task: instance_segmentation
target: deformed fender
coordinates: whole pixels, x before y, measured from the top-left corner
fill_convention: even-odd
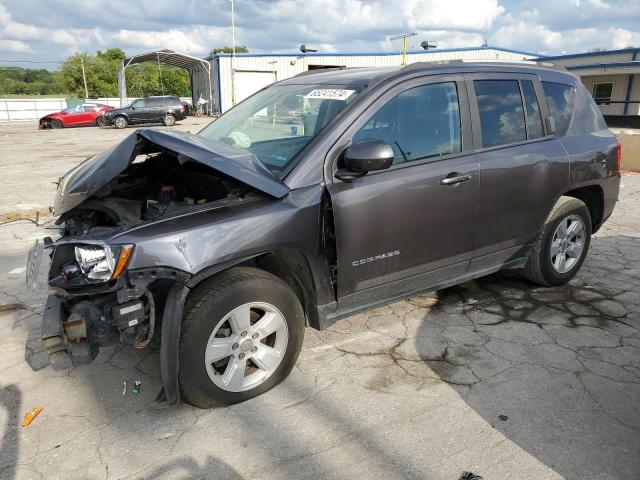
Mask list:
[[[190,290],[187,286],[176,282],[172,287],[168,293],[163,314],[160,355],[161,374],[164,393],[164,398],[169,406],[176,406],[180,401],[180,395],[178,379],[179,369],[179,352],[181,331],[183,311],[186,298]]]

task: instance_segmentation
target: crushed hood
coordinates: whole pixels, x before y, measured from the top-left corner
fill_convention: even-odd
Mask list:
[[[133,160],[150,145],[157,145],[178,154],[179,160],[190,161],[201,163],[276,198],[281,198],[289,192],[289,188],[252,154],[234,148],[224,143],[210,140],[204,137],[188,133],[148,129],[137,131],[126,138],[119,144],[90,158],[64,175],[60,180],[54,204],[54,215],[61,215],[82,203],[120,174],[125,171]]]

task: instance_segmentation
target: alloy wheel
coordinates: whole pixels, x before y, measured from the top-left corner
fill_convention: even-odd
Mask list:
[[[579,261],[582,255],[585,243],[586,235],[584,223],[580,217],[576,215],[571,215],[562,219],[558,225],[553,235],[550,247],[550,256],[553,268],[557,272],[563,274],[569,272]]]
[[[285,318],[277,308],[270,304],[262,302],[252,302],[237,307],[218,322],[207,343],[204,359],[207,372],[212,382],[218,387],[226,391],[237,392],[249,390],[263,383],[275,372],[284,358],[288,341],[288,328]]]

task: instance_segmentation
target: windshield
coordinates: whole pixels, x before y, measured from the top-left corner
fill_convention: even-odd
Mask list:
[[[344,88],[312,85],[278,85],[266,89],[249,98],[202,130],[199,135],[212,140],[224,142],[236,148],[251,153],[280,178],[295,156],[300,151],[348,104],[353,101],[360,91],[357,87]]]

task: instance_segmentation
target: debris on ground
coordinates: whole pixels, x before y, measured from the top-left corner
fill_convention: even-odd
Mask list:
[[[124,381],[123,384],[124,386],[123,387],[122,396],[124,397],[126,395],[127,387],[127,381]]]
[[[8,224],[13,222],[22,221],[29,221],[33,223],[37,226],[40,225],[40,221],[41,217],[51,217],[51,213],[48,209],[44,209],[34,209],[26,211],[19,211],[6,213],[0,215],[0,225]]]
[[[472,472],[463,471],[461,475],[458,479],[459,480],[479,480],[483,478],[482,476],[475,474]]]
[[[501,414],[501,415],[498,416],[498,419],[502,421],[507,421],[509,417],[506,415]]]
[[[36,407],[31,411],[29,412],[25,415],[21,424],[24,427],[30,425],[35,418],[40,414],[43,409],[42,407]]]
[[[27,309],[26,305],[25,305],[21,303],[8,303],[6,304],[0,304],[0,313]]]
[[[137,395],[138,394],[141,392],[142,382],[138,380],[134,381],[132,393]]]

